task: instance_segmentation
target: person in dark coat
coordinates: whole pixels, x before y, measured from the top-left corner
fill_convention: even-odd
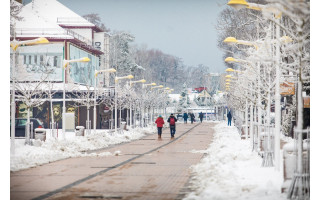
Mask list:
[[[185,112],[183,116],[184,120],[184,123],[187,124],[188,114],[186,113]]]
[[[155,123],[157,124],[158,134],[158,139],[161,139],[162,130],[164,122],[164,121],[161,115],[158,115],[160,116],[156,119]]]
[[[199,116],[199,117],[202,124],[203,117],[203,113],[201,112],[200,111]]]
[[[177,119],[173,116],[175,115],[171,114],[167,121],[168,122],[170,127],[171,139],[175,138],[174,137],[174,136],[176,129],[176,125]]]
[[[195,116],[192,112],[190,115],[191,119],[191,123],[192,125],[195,120]]]
[[[227,113],[228,123],[228,125],[229,127],[229,123],[231,127],[231,122],[232,116],[230,110],[228,114]]]

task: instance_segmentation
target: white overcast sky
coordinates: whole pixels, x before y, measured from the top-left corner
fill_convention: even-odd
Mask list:
[[[58,0],[63,4],[81,16],[85,14],[94,13],[98,13],[106,26],[112,30],[127,31],[135,36],[135,43],[140,44],[146,44],[149,49],[158,49],[164,52],[181,58],[186,65],[191,66],[195,66],[199,64],[203,64],[209,67],[211,72],[221,72],[225,69],[222,56],[222,51],[217,48],[217,33],[215,26],[217,18],[222,9],[226,7],[227,0],[89,0]]]

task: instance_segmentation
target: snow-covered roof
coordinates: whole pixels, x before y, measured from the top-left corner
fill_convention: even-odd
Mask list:
[[[25,7],[26,7],[32,10],[44,18],[49,22],[50,22],[63,25],[76,26],[89,26],[94,27],[95,25],[91,23],[62,4],[56,0],[33,0],[33,1],[26,5]]]
[[[211,97],[209,93],[205,90],[203,90],[199,95],[199,97]]]
[[[34,10],[29,6],[23,6],[19,15],[23,19],[20,21],[16,20],[16,36],[19,37],[40,37],[44,35],[46,35],[46,37],[59,37],[68,38],[72,39],[73,37],[66,34],[65,35],[65,30],[55,23],[47,20],[40,14]]]
[[[180,100],[180,96],[182,95],[179,94],[169,94],[169,96],[172,100],[176,100],[178,102]],[[199,94],[197,93],[191,93],[189,94],[188,95],[189,98],[192,102],[194,98],[197,98]]]

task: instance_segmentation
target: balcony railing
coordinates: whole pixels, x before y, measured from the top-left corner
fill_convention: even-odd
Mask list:
[[[57,23],[59,24],[70,23],[85,24],[87,24],[92,23],[87,20],[81,17],[58,17],[57,19]]]
[[[33,35],[37,37],[40,36],[46,37],[65,38],[66,36],[70,36],[83,42],[91,49],[100,50],[93,47],[93,41],[79,34],[72,30],[68,29],[62,29],[48,28],[44,29],[30,28],[18,28],[14,31],[16,32],[16,37],[20,37],[29,36]]]

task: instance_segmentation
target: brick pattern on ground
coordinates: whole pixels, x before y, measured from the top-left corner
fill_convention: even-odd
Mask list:
[[[141,199],[152,200],[161,199],[179,199],[183,196],[180,191],[187,191],[186,187],[190,174],[190,166],[198,163],[203,156],[203,153],[193,153],[189,151],[196,150],[203,150],[207,149],[212,140],[214,123],[202,123],[180,138],[165,146],[157,150],[147,154],[144,153],[170,142],[170,134],[168,129],[163,131],[162,140],[157,139],[157,133],[138,140],[103,150],[112,153],[116,151],[121,151],[121,154],[117,156],[97,157],[84,157],[67,159],[55,162],[29,169],[11,173],[10,187],[11,189],[11,199],[19,200],[34,199],[52,192],[46,199]],[[176,138],[197,124],[178,124],[176,134]],[[141,156],[117,167],[115,166],[137,156]],[[94,175],[106,169],[107,171],[98,175]],[[85,178],[93,174],[93,177],[88,179]],[[86,179],[85,181],[81,181],[73,184],[81,179]]]

